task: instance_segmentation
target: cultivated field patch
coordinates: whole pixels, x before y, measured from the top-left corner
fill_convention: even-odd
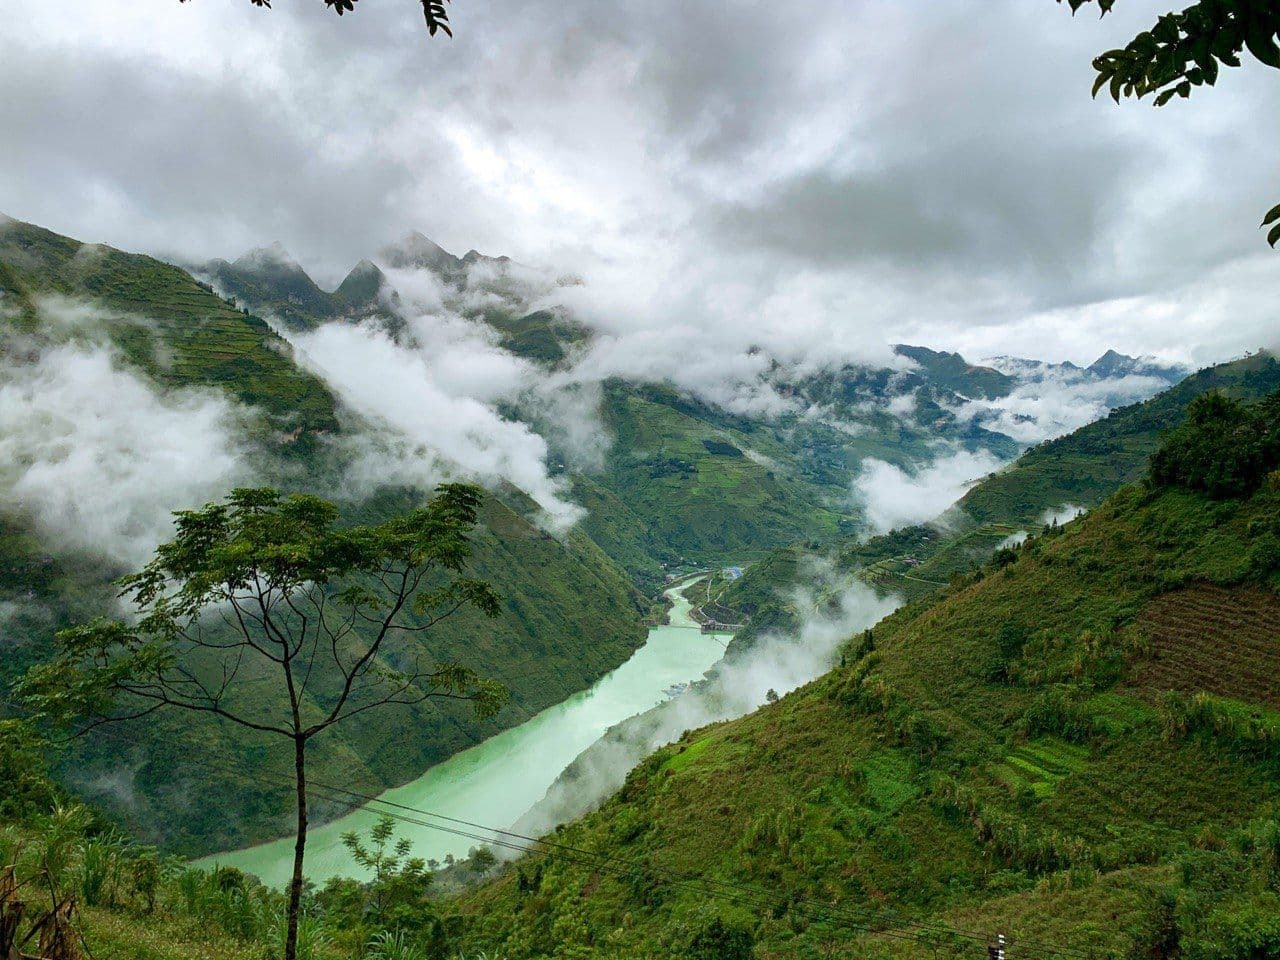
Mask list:
[[[1280,708],[1280,599],[1270,592],[1254,588],[1225,588],[1204,584],[1156,597],[1142,612],[1133,626],[1149,641],[1149,652],[1131,673],[1131,681],[1153,695],[1170,689],[1185,692],[1205,691],[1220,696]]]

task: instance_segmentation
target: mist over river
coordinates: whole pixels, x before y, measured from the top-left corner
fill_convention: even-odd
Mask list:
[[[646,642],[628,661],[580,693],[499,734],[430,768],[419,779],[380,794],[380,800],[503,829],[512,826],[542,798],[563,769],[614,725],[667,699],[672,685],[698,680],[723,656],[728,635],[704,635],[689,615],[690,604],[671,589],[666,594],[673,602],[669,625],[650,628]],[[352,860],[340,837],[351,830],[366,835],[381,813],[364,807],[309,831],[305,865],[306,876],[319,883],[333,876],[367,877],[367,872]],[[260,877],[267,885],[284,886],[291,874],[294,838],[288,838],[203,859],[197,866],[229,865]],[[462,858],[478,841],[400,820],[395,835],[412,841],[412,856],[443,861],[447,855]],[[387,811],[419,819],[415,814],[391,808]]]

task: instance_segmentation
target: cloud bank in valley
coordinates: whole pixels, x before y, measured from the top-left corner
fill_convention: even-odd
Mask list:
[[[1104,416],[1114,408],[1148,398],[1166,388],[1169,382],[1155,375],[1135,373],[1115,377],[1097,378],[1080,369],[1060,365],[1020,363],[1000,358],[987,363],[1006,373],[1015,374],[1022,379],[1007,396],[990,400],[973,400],[951,410],[962,420],[976,421],[986,428],[1006,434],[1025,446],[1069,433]]]
[[[0,375],[0,506],[32,519],[46,535],[45,542],[58,551],[79,551],[133,567],[146,561],[156,545],[171,533],[171,510],[198,506],[248,479],[240,433],[241,412],[219,394],[195,390],[163,392],[117,362],[106,347],[66,345],[46,349],[32,363],[6,359]]]
[[[410,321],[408,335],[399,343],[374,324],[330,323],[311,332],[291,335],[300,362],[325,379],[348,407],[372,426],[372,432],[357,432],[349,442],[353,463],[350,478],[363,491],[385,482],[401,482],[427,489],[446,479],[471,479],[492,487],[508,482],[534,499],[542,509],[547,527],[562,533],[580,519],[583,511],[567,498],[565,481],[548,472],[548,446],[546,440],[523,422],[501,416],[495,405],[515,400],[531,377],[528,363],[488,342],[476,325],[442,315],[422,315]]]
[[[933,461],[909,471],[873,457],[864,461],[854,483],[853,498],[863,508],[870,532],[878,534],[900,527],[934,520],[960,498],[969,487],[1001,466],[1003,461],[987,451],[956,450],[942,453]]]

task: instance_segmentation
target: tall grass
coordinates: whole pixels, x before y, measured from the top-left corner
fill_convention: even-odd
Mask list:
[[[1161,711],[1166,737],[1174,739],[1195,735],[1208,736],[1239,751],[1261,759],[1280,760],[1280,713],[1231,699],[1200,692],[1189,697],[1172,690],[1164,698]]]

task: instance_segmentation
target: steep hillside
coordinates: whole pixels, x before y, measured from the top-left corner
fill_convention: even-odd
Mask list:
[[[604,470],[588,479],[605,488],[642,520],[651,541],[662,551],[657,555],[671,565],[715,563],[757,555],[770,545],[800,535],[833,534],[852,521],[838,507],[844,490],[803,475],[803,467],[791,451],[782,446],[768,428],[726,415],[684,398],[669,388],[612,383],[607,388],[603,415],[614,440]],[[592,517],[584,521],[586,529],[610,519]]]
[[[556,833],[552,844],[507,870],[502,879],[458,902],[468,942],[514,956],[731,956],[782,957],[933,957],[938,951],[974,954],[998,931],[1009,936],[1009,957],[1150,952],[1173,935],[1190,958],[1269,956],[1280,924],[1274,853],[1279,832],[1280,684],[1270,666],[1280,655],[1280,477],[1273,473],[1245,496],[1215,499],[1184,485],[1125,488],[1082,519],[1027,540],[1008,562],[989,565],[931,600],[909,605],[847,645],[840,666],[829,675],[740,720],[695,731],[646,760],[601,810]],[[1279,423],[1267,441],[1271,467],[1280,462]]]
[[[363,426],[339,408],[325,385],[293,363],[291,348],[261,320],[233,307],[180,270],[149,258],[85,244],[16,222],[0,229],[0,355],[16,372],[38,368],[47,354],[67,346],[109,355],[163,401],[174,391],[203,386],[229,394],[245,405],[244,436],[235,438],[249,473],[238,477],[336,498],[351,521],[374,521],[421,502],[423,492],[390,486],[357,493],[346,480],[354,453],[347,443]],[[648,609],[624,572],[587,536],[574,532],[561,542],[528,522],[534,506],[516,490],[489,498],[475,540],[474,571],[491,582],[506,602],[497,620],[474,618],[445,623],[425,641],[433,652],[468,664],[508,685],[512,700],[492,722],[476,725],[460,710],[421,709],[353,725],[322,745],[316,761],[335,781],[356,778],[369,787],[404,782],[435,762],[578,691],[625,660],[645,637],[640,618]],[[61,762],[60,777],[141,836],[187,852],[205,852],[287,831],[288,791],[265,780],[248,785],[219,779],[207,764],[222,757],[255,760],[266,773],[276,768],[273,748],[186,716],[160,719],[127,731],[127,750],[105,733]],[[17,462],[0,475],[0,682],[6,683],[47,652],[56,630],[116,610],[110,579],[126,571],[125,561],[105,544],[78,550],[53,540],[23,497],[9,494]],[[97,450],[66,450],[59,453],[100,472]],[[198,503],[157,503],[160,512]]]
[[[128,359],[160,383],[169,386],[200,385],[218,387],[270,414],[283,432],[333,430],[336,426],[334,399],[321,382],[292,363],[292,349],[259,318],[237,309],[180,269],[147,256],[127,253],[97,244],[85,244],[29,224],[13,221],[0,225],[0,307],[6,328],[46,342],[51,335],[46,317],[42,324],[38,304],[51,299],[56,311],[61,296],[68,311],[88,302],[98,311],[113,343]],[[4,348],[10,351],[24,346],[9,339]]]
[[[423,641],[434,657],[468,664],[508,686],[512,700],[491,721],[476,722],[467,706],[435,703],[365,714],[318,743],[314,764],[319,779],[375,789],[408,781],[430,766],[574,694],[624,661],[644,639],[639,612],[625,576],[591,541],[577,535],[562,547],[496,498],[488,500],[474,546],[473,573],[491,583],[503,599],[503,611],[497,620],[470,613],[433,630]],[[231,727],[194,726],[186,714],[160,715],[135,728],[128,725],[107,732],[59,765],[60,776],[138,835],[184,853],[203,853],[287,834],[290,827],[288,777],[292,762],[288,745]],[[375,520],[412,507],[421,495],[406,491],[384,495],[353,512],[353,519]],[[208,766],[222,756],[240,759],[228,768],[243,768],[248,758],[261,775],[250,780],[216,775]],[[346,811],[346,806],[319,801],[321,819]]]
[[[1011,538],[1042,528],[1061,512],[1068,518],[1079,509],[1087,509],[1142,475],[1162,433],[1182,423],[1190,399],[1211,389],[1239,399],[1258,399],[1280,386],[1280,363],[1272,354],[1259,354],[1203,369],[1149,400],[1122,408],[1063,437],[1033,447],[1006,468],[983,479],[935,523],[905,528],[866,540],[854,535],[815,545],[811,551],[834,559],[837,569],[910,599],[930,594],[986,560]],[[756,622],[735,641],[740,645],[750,642],[761,626],[792,622],[787,599],[794,585],[795,560],[812,549],[793,544],[770,563],[754,565],[743,579],[727,588],[721,602],[756,617]]]
[[[850,489],[863,464],[871,458],[911,471],[949,451],[987,452],[1006,459],[1023,449],[1013,438],[990,428],[965,405],[1008,395],[1020,381],[1014,376],[924,347],[899,345],[897,363],[881,368],[853,364],[800,376],[775,363],[753,388],[773,395],[779,410],[767,417],[739,415],[672,385],[616,378],[604,381],[597,415],[610,444],[602,465],[588,468],[561,444],[554,426],[542,422],[541,401],[502,403],[502,416],[527,422],[548,440],[556,464],[577,463],[571,477],[576,495],[589,510],[584,529],[622,563],[646,592],[653,593],[667,570],[690,565],[751,559],[797,538],[828,540],[861,527],[862,509]],[[495,347],[562,375],[606,333],[586,328],[558,310],[528,308],[530,301],[544,303],[554,294],[528,286],[507,258],[456,257],[420,234],[412,234],[376,254],[392,279],[370,264],[364,272],[378,271],[379,304],[395,298],[390,283],[422,284],[443,298],[421,304],[430,325],[451,314],[493,328]],[[359,319],[360,311],[337,301],[348,283],[333,294],[323,293],[282,249],[253,251],[232,263],[214,261],[202,268],[213,283],[236,300],[296,328],[313,328],[340,318]],[[417,309],[407,300],[398,300],[406,318]]]
[[[1211,389],[1239,399],[1256,399],[1280,386],[1280,363],[1273,354],[1261,353],[1201,370],[1149,400],[1115,410],[1105,418],[1058,439],[1033,447],[1009,468],[981,482],[960,501],[959,508],[970,518],[980,523],[992,521],[1019,524],[1037,524],[1045,511],[1070,503],[1088,508],[1143,473],[1146,461],[1159,442],[1160,433],[1181,423],[1190,399]]]

